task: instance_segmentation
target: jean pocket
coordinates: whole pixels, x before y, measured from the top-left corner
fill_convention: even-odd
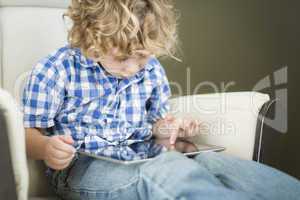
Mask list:
[[[57,170],[52,173],[51,182],[52,185],[56,191],[59,191],[60,189],[64,189],[68,187],[68,179],[70,175],[70,173],[75,165],[79,157],[75,156],[68,167],[62,170]]]
[[[63,180],[65,188],[67,188],[71,190],[77,190],[82,178],[93,159],[90,157],[80,155],[76,154],[76,160],[74,160],[74,161],[66,171],[64,177],[63,175]]]

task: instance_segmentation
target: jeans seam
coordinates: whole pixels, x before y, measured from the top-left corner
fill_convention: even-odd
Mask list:
[[[163,189],[161,188],[163,188],[162,185],[161,185],[157,183],[152,179],[146,175],[145,174],[141,174],[141,178],[147,180],[145,181],[151,182],[151,185],[155,187],[155,188],[159,190],[163,193],[164,193],[165,196],[171,200],[175,200],[177,199],[171,196],[173,195],[171,195],[166,191]]]
[[[213,172],[206,164],[207,163],[197,160],[194,161],[204,168],[219,180],[220,183],[225,187],[229,189],[233,190],[235,189],[231,187],[223,181],[224,180],[219,177],[221,177],[220,175]]]
[[[100,190],[91,190],[84,188],[86,189],[79,189],[69,188],[71,187],[67,188],[59,188],[64,191],[69,191],[79,193],[85,192],[89,193],[98,194],[105,194],[105,193],[109,194],[119,191],[117,190],[121,190],[130,186],[134,184],[138,181],[138,178],[134,178],[136,179],[132,179],[132,181],[125,185],[123,185],[113,190],[108,191]]]

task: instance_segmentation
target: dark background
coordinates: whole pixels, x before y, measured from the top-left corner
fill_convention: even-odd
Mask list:
[[[298,131],[299,119],[296,113],[299,109],[300,96],[298,90],[300,66],[300,2],[295,0],[180,0],[176,0],[176,6],[180,13],[179,27],[182,53],[179,57],[184,61],[180,63],[173,60],[162,61],[165,67],[170,80],[178,82],[183,88],[184,94],[188,94],[186,72],[188,66],[191,70],[191,90],[200,82],[209,81],[215,84],[220,88],[221,83],[236,82],[226,91],[251,91],[258,81],[284,66],[288,66],[288,84],[279,87],[288,89],[288,132],[284,134],[279,133],[269,127],[265,128],[263,146],[263,162],[286,172],[300,179],[300,135]],[[208,93],[215,92],[210,87],[202,88],[201,93]],[[274,98],[275,86],[263,92],[267,92]],[[173,86],[173,95],[179,95],[178,90]]]

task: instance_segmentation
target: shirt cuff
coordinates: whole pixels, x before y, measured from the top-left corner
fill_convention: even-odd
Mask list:
[[[23,118],[23,126],[26,128],[49,128],[54,126],[55,124],[53,119],[50,119],[46,117],[41,116],[29,115],[24,115]]]
[[[148,118],[148,122],[152,124],[153,124],[159,120],[162,119],[164,119],[169,112],[169,111],[168,107],[165,107],[161,108],[158,112],[149,114]]]

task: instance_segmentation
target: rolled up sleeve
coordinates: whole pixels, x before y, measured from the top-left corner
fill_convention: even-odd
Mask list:
[[[157,86],[152,90],[151,96],[148,103],[147,113],[148,117],[147,118],[148,122],[152,124],[156,122],[158,120],[164,118],[169,111],[170,110],[169,99],[171,95],[171,92],[169,82],[166,75],[165,71],[161,65],[159,64],[160,66],[158,71],[160,75],[156,76],[160,78],[159,79]]]
[[[64,81],[61,76],[55,65],[50,60],[44,59],[46,60],[41,61],[34,67],[32,72],[27,82],[23,92],[22,104],[23,118],[24,128],[49,128],[55,125],[54,119],[61,107],[63,103],[64,97]]]

